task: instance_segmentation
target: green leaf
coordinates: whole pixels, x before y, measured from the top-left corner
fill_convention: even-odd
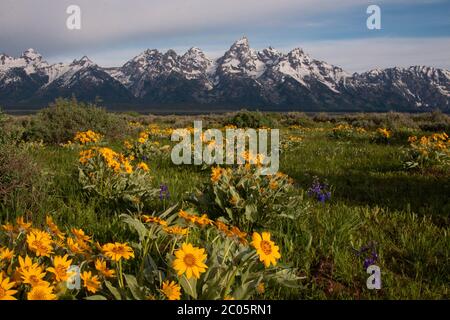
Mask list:
[[[144,224],[138,220],[126,214],[119,215],[127,225],[128,223],[128,225],[136,230],[139,236],[140,241],[142,242],[145,238],[148,232],[148,231]]]
[[[101,295],[94,295],[92,296],[87,297],[84,299],[89,300],[107,300],[107,298]]]
[[[196,290],[197,283],[197,279],[193,277],[192,276],[189,280],[183,275],[180,279],[180,284],[182,287],[185,293],[186,293],[190,296],[195,299],[197,299],[197,288]]]
[[[146,297],[145,296],[138,284],[136,279],[135,277],[131,275],[125,274],[124,277],[125,275],[126,282],[131,292],[131,293],[136,300],[142,300]]]
[[[257,207],[253,204],[249,204],[245,206],[245,215],[248,220],[252,222],[254,222],[254,218],[257,214]]]
[[[105,284],[108,289],[117,301],[118,300],[122,300],[121,294],[120,294],[119,290],[112,285],[109,281],[105,281]]]
[[[178,205],[178,203],[169,208],[165,211],[158,217],[163,218],[164,218],[172,213],[172,212]]]

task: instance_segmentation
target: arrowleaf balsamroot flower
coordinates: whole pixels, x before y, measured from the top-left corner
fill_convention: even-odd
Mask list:
[[[28,271],[31,269],[40,269],[42,272],[42,269],[40,268],[38,263],[33,263],[32,259],[31,259],[28,255],[24,258],[20,256],[18,257],[19,265],[20,267],[17,268],[17,272],[21,274],[24,271]]]
[[[95,266],[96,270],[100,272],[105,278],[111,278],[115,276],[115,271],[107,268],[106,261],[98,259],[95,262]]]
[[[31,232],[31,233],[27,235],[27,242],[29,250],[34,252],[37,256],[49,257],[52,252],[52,241],[51,237],[49,233],[42,231],[36,230]]]
[[[72,234],[78,239],[76,240],[83,241],[90,241],[90,236],[86,235],[85,232],[81,229],[72,228]]]
[[[22,270],[21,274],[23,282],[23,283],[28,284],[34,287],[40,286],[48,284],[48,282],[42,279],[45,277],[46,273],[42,271],[43,270],[39,267],[37,268],[30,268],[27,270]]]
[[[53,260],[53,267],[51,267],[47,268],[47,271],[53,273],[56,281],[58,282],[62,281],[66,281],[69,277],[70,276],[67,272],[72,263],[72,259],[68,259],[68,255],[67,254],[62,257],[63,256],[55,256]]]
[[[173,281],[169,282],[170,281],[164,281],[162,285],[162,289],[161,290],[167,298],[169,300],[180,300],[181,292],[181,287]]]
[[[146,172],[150,171],[149,170],[149,168],[147,164],[143,162],[140,162],[137,166],[137,168],[142,170]]]
[[[2,273],[0,271],[0,301],[5,300],[15,300],[17,299],[12,296],[17,293],[17,290],[10,290],[15,286],[15,282],[10,282],[10,279],[7,277],[4,278]]]
[[[70,251],[75,254],[84,254],[85,252],[86,247],[83,247],[81,242],[77,242],[73,240],[75,239],[69,238],[67,238],[67,246]]]
[[[3,260],[10,260],[12,259],[14,255],[14,251],[9,249],[10,248],[0,248],[0,261]]]
[[[151,223],[158,224],[162,226],[167,226],[168,222],[158,217],[152,216],[144,215],[143,214],[142,219],[144,222],[145,223]]]
[[[18,217],[16,220],[16,222],[20,229],[24,231],[28,231],[31,228],[32,224],[33,223],[27,223],[25,222],[23,217]]]
[[[212,168],[211,177],[211,182],[216,183],[219,181],[222,175],[223,171],[223,169],[219,167],[214,167],[216,168]]]
[[[100,282],[98,278],[98,276],[92,276],[92,272],[90,271],[84,271],[80,276],[82,280],[83,279],[84,282],[84,286],[87,290],[88,291],[92,293],[96,293],[99,290],[100,286]]]
[[[392,132],[385,128],[378,128],[377,131],[380,135],[387,139],[391,137],[392,136]]]
[[[167,233],[172,235],[181,236],[185,236],[188,234],[189,230],[188,228],[183,228],[179,226],[175,225],[175,226],[164,227],[163,230]]]
[[[47,283],[46,285],[42,285],[34,287],[31,290],[27,295],[28,300],[56,300],[57,296],[53,293],[54,287],[50,286]]]
[[[266,268],[273,264],[273,266],[276,266],[277,260],[281,258],[279,251],[279,247],[275,245],[273,241],[272,242],[270,238],[271,236],[269,232],[264,232],[263,231],[261,235],[255,231],[252,236],[253,240],[251,244],[254,246],[259,256],[260,261],[263,262]]]
[[[131,259],[129,258],[134,258],[134,253],[131,247],[130,247],[125,243],[121,243],[115,242],[117,243],[111,243],[105,244],[102,248],[103,251],[106,256],[112,260],[117,262],[123,258],[126,260]]]
[[[74,141],[78,142],[83,145],[87,144],[88,143],[95,143],[100,140],[102,136],[99,134],[91,130],[87,130],[89,131],[81,132],[77,132],[74,138]]]
[[[179,276],[185,274],[188,280],[193,276],[198,279],[200,278],[200,273],[204,273],[208,267],[204,262],[205,262],[207,258],[207,254],[205,254],[205,249],[195,247],[191,244],[184,243],[179,250],[178,249],[175,253],[176,258],[172,265],[175,270]]]

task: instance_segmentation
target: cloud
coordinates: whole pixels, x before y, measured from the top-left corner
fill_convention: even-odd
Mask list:
[[[342,67],[349,72],[360,72],[378,68],[385,68],[397,66],[402,67],[406,67],[416,65],[423,65],[444,68],[450,70],[450,62],[449,58],[450,48],[450,37],[444,37],[440,38],[379,38],[325,41],[316,41],[303,43],[302,47],[316,59],[323,60]]]
[[[119,65],[147,48],[165,49],[173,47],[180,53],[190,46],[199,46],[215,57],[225,51],[233,41],[246,33],[256,48],[272,44],[280,47],[301,46],[310,51],[313,55],[351,70],[363,70],[377,65],[381,66],[408,63],[435,64],[448,67],[448,62],[441,57],[449,52],[448,47],[439,40],[405,39],[397,43],[395,39],[380,39],[350,40],[354,37],[366,37],[360,34],[349,34],[357,30],[365,32],[365,8],[374,1],[368,0],[158,0],[2,0],[0,6],[0,51],[15,55],[30,47],[37,49],[50,61],[68,61],[86,54],[99,64],[108,66]],[[66,29],[66,8],[73,4],[80,5],[82,12],[82,31],[71,31]],[[415,4],[432,6],[446,1],[432,0],[377,0],[382,8],[401,4],[406,9]],[[436,51],[425,47],[426,43],[439,47]],[[335,39],[326,41],[316,40]]]
[[[356,7],[362,9],[360,14],[365,15],[364,7],[370,4],[369,0],[292,0],[146,0],[38,0],[2,0],[0,7],[0,42],[2,49],[16,52],[30,46],[40,47],[48,53],[59,53],[82,47],[97,46],[130,45],[145,39],[150,42],[173,36],[181,37],[195,33],[222,33],[228,29],[236,29],[245,30],[256,26],[267,27],[283,25],[286,19],[299,21],[308,20],[317,15],[330,14]],[[67,17],[66,8],[75,3],[80,6],[82,14],[82,31],[71,31],[66,29],[65,24]],[[388,0],[379,3],[423,2],[425,0]]]

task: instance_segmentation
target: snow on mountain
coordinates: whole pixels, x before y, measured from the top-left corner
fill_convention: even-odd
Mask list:
[[[248,40],[245,37],[235,42],[222,58],[218,59],[218,69],[219,75],[225,75],[248,76],[255,79],[259,78],[266,70],[267,66],[261,58],[257,51],[250,48]]]
[[[182,67],[182,71],[186,78],[187,79],[197,79],[203,76],[210,74],[214,72],[214,62],[207,57],[203,51],[196,47],[190,49],[181,57],[179,61]]]
[[[57,79],[70,70],[70,65],[68,64],[60,63],[56,63],[45,68],[45,72],[48,76],[48,78],[47,85]]]
[[[0,72],[5,72],[11,69],[16,68],[21,68],[29,75],[35,73],[44,68],[48,66],[47,62],[43,60],[42,56],[37,52],[33,49],[29,49],[25,51],[19,58],[15,58],[4,54],[0,55]]]
[[[330,90],[336,93],[339,93],[339,83],[344,79],[351,76],[340,68],[318,60],[313,59],[300,48],[296,48],[290,52],[285,56],[281,57],[280,61],[274,66],[274,71],[283,75],[280,81],[284,81],[286,76],[294,79],[303,86],[307,88],[311,88],[311,81],[316,81],[323,84]]]
[[[311,110],[343,109],[374,110],[391,108],[405,110],[413,108],[433,108],[450,109],[450,71],[422,66],[399,68],[377,69],[353,75],[336,66],[314,59],[298,47],[285,54],[271,47],[258,51],[251,48],[248,39],[244,37],[235,42],[222,56],[215,60],[210,59],[201,49],[193,47],[179,56],[173,49],[163,53],[155,49],[147,49],[118,68],[102,68],[85,56],[69,64],[59,63],[49,65],[38,52],[32,49],[26,50],[18,59],[4,54],[0,54],[0,102],[29,101],[45,96],[47,100],[76,93],[86,98],[96,96],[96,89],[100,96],[131,103],[160,104],[194,104],[292,107]]]

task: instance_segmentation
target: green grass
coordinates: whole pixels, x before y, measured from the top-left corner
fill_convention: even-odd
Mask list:
[[[376,144],[367,139],[331,139],[326,132],[313,131],[301,133],[304,138],[299,147],[282,153],[280,170],[293,178],[299,195],[303,200],[303,205],[298,208],[297,220],[281,220],[272,230],[274,239],[282,250],[282,263],[298,268],[300,275],[305,276],[300,289],[268,288],[265,298],[288,299],[445,299],[449,296],[450,270],[449,258],[450,246],[448,215],[450,211],[450,170],[406,171],[402,165],[406,142],[396,141],[390,144]],[[46,183],[41,186],[41,192],[45,194],[36,212],[32,212],[35,221],[42,222],[46,214],[51,214],[58,223],[65,228],[80,227],[93,234],[98,241],[130,240],[129,232],[116,216],[122,212],[85,195],[77,181],[77,152],[56,146],[49,146],[32,151],[33,157],[40,167]],[[148,210],[161,211],[163,207],[178,203],[185,199],[205,182],[209,181],[209,171],[193,166],[175,166],[171,162],[160,159],[150,159],[154,185],[167,184],[171,195],[167,203],[161,203],[157,198]],[[354,250],[370,242],[375,242],[382,274],[382,290],[376,291],[367,290],[365,282],[368,276],[363,269],[363,259],[357,256]],[[311,184],[315,175],[332,186],[332,200],[324,205],[308,198],[306,191]],[[27,213],[20,209],[3,206],[0,212],[0,220]],[[120,147],[120,141],[110,141],[110,145]],[[292,134],[287,130],[283,130],[282,135]]]

